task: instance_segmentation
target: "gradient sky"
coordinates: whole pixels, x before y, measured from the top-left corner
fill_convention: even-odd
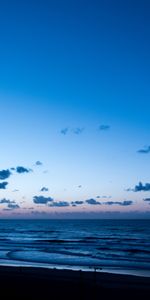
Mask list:
[[[5,0],[0,5],[0,137],[0,218],[11,217],[43,218],[52,217],[141,217],[146,218],[150,216],[150,67],[150,4],[148,0],[139,1],[129,0],[104,0],[67,0],[35,0],[18,1]],[[10,170],[12,174],[8,177],[4,175],[6,170]],[[25,167],[19,172],[16,167]],[[35,164],[38,160],[42,164]]]

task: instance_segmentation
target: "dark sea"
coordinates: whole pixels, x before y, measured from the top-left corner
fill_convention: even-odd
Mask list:
[[[0,265],[9,265],[30,266],[52,268],[62,268],[88,270],[95,270],[103,272],[125,273],[146,276],[150,276],[150,220],[0,220]]]

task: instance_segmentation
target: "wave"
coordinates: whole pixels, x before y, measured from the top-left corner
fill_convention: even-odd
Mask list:
[[[137,254],[135,253],[143,253],[150,254],[150,250],[144,249],[127,249],[113,248],[113,246],[111,247],[97,247],[97,250],[107,251],[111,250],[112,251],[118,251],[119,254],[120,250],[122,252],[126,252],[133,253]]]
[[[57,243],[55,244],[66,243],[77,243],[81,241],[79,240],[75,240],[69,239],[71,240],[67,239],[69,240],[65,239],[37,239],[32,242],[37,243],[42,243],[40,242],[45,243],[55,243],[53,244]]]
[[[41,221],[41,220],[34,222],[33,220],[28,222],[10,220],[6,222],[0,221],[0,263],[6,259],[10,262],[16,261],[26,264],[29,262],[35,262],[35,264],[44,263],[48,265],[60,264],[61,265],[68,264],[76,266],[77,265],[85,265],[90,266],[94,265],[105,266],[114,266],[114,268],[119,268],[123,265],[127,268],[131,268],[150,269],[150,242],[149,238],[150,234],[150,222],[140,221],[140,225],[144,231],[139,231],[138,228],[139,224],[137,221],[133,222],[128,221],[94,220],[85,221],[81,220],[75,221],[76,220],[66,221]]]
[[[45,263],[49,265],[57,265],[55,264],[62,265],[83,266],[101,267],[107,266],[112,267],[110,266],[117,267],[125,267],[129,269],[133,268],[138,269],[143,269],[150,270],[150,263],[146,262],[148,263],[138,261],[120,260],[119,261],[114,259],[99,259],[96,257],[87,257],[72,255],[56,253],[48,253],[40,251],[13,251],[8,253],[8,258],[12,260],[26,261],[27,262]]]

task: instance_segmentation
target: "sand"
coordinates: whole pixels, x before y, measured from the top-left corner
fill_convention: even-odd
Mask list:
[[[61,270],[29,267],[14,267],[0,266],[0,299],[71,299],[78,299],[76,300],[84,299],[88,300],[103,299],[150,299],[150,278],[127,275],[123,275],[97,272],[89,272],[65,270]]]

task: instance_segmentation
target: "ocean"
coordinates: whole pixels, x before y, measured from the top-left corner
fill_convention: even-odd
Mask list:
[[[103,272],[123,273],[145,276],[150,276],[150,220],[0,220],[0,265],[23,266],[30,266],[52,268],[59,268],[85,270],[93,270]]]

